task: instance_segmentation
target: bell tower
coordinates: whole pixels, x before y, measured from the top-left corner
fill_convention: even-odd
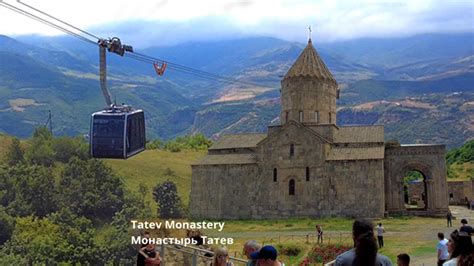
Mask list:
[[[336,101],[339,97],[338,84],[316,51],[312,44],[310,37],[307,45],[298,58],[281,81],[281,112],[280,119],[282,126],[291,120],[310,125],[319,124],[336,124]]]

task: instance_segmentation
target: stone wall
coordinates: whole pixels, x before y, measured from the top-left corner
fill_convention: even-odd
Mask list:
[[[426,177],[427,187],[427,201],[428,205],[425,211],[427,215],[435,215],[444,216],[448,209],[448,186],[446,180],[445,145],[404,145],[400,146],[390,145],[385,148],[385,160],[384,165],[386,209],[389,213],[397,214],[406,212],[404,198],[403,179],[409,171],[416,170],[420,172]]]
[[[425,189],[424,184],[422,180],[418,182],[413,182],[408,184],[408,203],[411,205],[417,205],[417,207],[424,208],[423,194]]]
[[[474,200],[474,181],[449,181],[448,183],[448,187],[449,203],[453,205],[466,205],[467,203],[465,199],[467,198],[469,201]]]
[[[337,85],[333,83],[320,81],[313,78],[301,78],[284,79],[281,83],[281,113],[280,120],[282,124],[284,124],[291,120],[305,123],[308,122],[327,124],[336,124],[336,109]],[[303,121],[300,121],[300,111],[303,112]],[[316,110],[318,112],[316,121],[315,112]],[[286,112],[288,112],[288,120],[286,120]]]
[[[336,216],[359,217],[371,217],[375,218],[384,216],[384,192],[383,159],[371,160],[327,161],[326,157],[332,147],[326,141],[310,130],[297,124],[288,124],[269,135],[257,148],[259,155],[257,164],[196,165],[192,166],[192,185],[190,209],[192,216],[196,218],[214,218],[231,219],[252,218],[257,219],[299,217],[323,217]],[[294,195],[290,195],[290,182],[294,182]],[[289,152],[293,145],[293,153]]]
[[[192,183],[190,201],[190,212],[192,217],[197,218],[213,218],[228,219],[251,218],[251,209],[254,204],[256,189],[256,184],[259,174],[259,170],[257,164],[245,164],[241,165],[235,164],[227,164],[223,165],[192,165]]]

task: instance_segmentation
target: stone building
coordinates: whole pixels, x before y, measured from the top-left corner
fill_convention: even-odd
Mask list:
[[[416,210],[416,214],[445,215],[448,207],[444,145],[400,145],[396,143],[384,143],[384,125],[362,126],[336,126],[336,101],[339,97],[338,84],[314,48],[310,39],[307,45],[281,82],[281,104],[280,125],[268,127],[267,134],[247,134],[225,135],[209,149],[206,157],[192,166],[192,183],[190,205],[191,215],[196,218],[209,218],[232,219],[251,218],[320,217],[336,216],[357,217],[382,217],[388,213],[405,214]],[[413,169],[423,173],[426,201],[422,208],[414,210],[405,208],[403,181],[404,175]]]
[[[474,180],[469,180],[471,181],[452,181],[448,182],[449,203],[453,205],[467,205],[468,201],[472,202],[473,200],[474,202]]]
[[[474,201],[474,180],[469,180],[471,181],[466,180],[466,181],[447,181],[448,187],[448,191],[449,205],[461,205],[466,206],[469,201]],[[417,201],[422,201],[424,189],[424,183],[418,181],[410,183],[407,190],[408,198],[413,204],[417,204]]]

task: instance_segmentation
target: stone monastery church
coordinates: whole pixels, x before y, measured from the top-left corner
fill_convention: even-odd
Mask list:
[[[209,149],[206,157],[192,166],[192,183],[190,205],[191,215],[195,218],[232,219],[255,219],[301,217],[321,217],[336,216],[376,218],[394,214],[444,216],[448,209],[448,202],[444,145],[401,145],[396,142],[384,142],[384,125],[366,126],[336,126],[336,100],[340,96],[337,82],[309,40],[306,47],[281,81],[281,104],[280,125],[268,127],[267,134],[247,134],[225,135]],[[423,196],[419,201],[416,208],[406,208],[404,176],[414,169],[423,175]]]

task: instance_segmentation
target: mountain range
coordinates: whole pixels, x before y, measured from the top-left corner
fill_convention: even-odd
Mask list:
[[[147,138],[169,139],[179,135],[200,132],[215,139],[225,133],[264,132],[270,123],[278,123],[279,105],[279,82],[306,44],[265,37],[230,40],[186,43],[170,46],[152,46],[137,51],[172,63],[163,76],[157,76],[152,66],[126,56],[108,55],[108,80],[114,99],[145,110],[147,122]],[[385,124],[386,139],[397,139],[403,143],[444,143],[450,147],[459,146],[474,135],[474,33],[457,34],[429,34],[400,38],[378,39],[363,39],[333,43],[313,41],[318,52],[336,78],[341,89],[341,97],[338,102],[338,124]],[[49,109],[53,116],[53,132],[58,135],[82,135],[88,133],[90,114],[104,107],[98,81],[98,47],[69,37],[22,36],[15,38],[0,35],[0,131],[23,138],[30,136],[34,128],[46,122]],[[204,71],[239,81],[227,82],[203,78],[195,70]],[[190,67],[194,75],[188,74]]]

